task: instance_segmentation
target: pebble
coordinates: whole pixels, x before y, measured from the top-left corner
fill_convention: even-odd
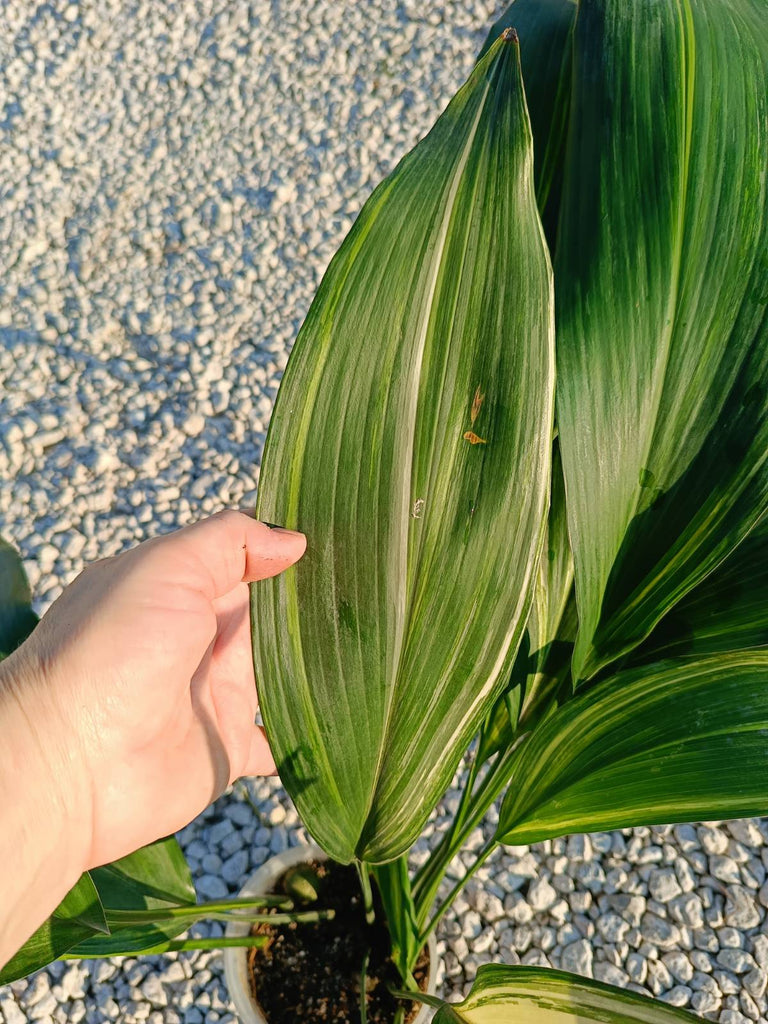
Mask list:
[[[558,896],[557,892],[544,877],[533,882],[529,887],[527,897],[527,902],[535,912],[540,912],[545,911],[554,905],[557,900]]]
[[[6,1024],[25,1024],[27,1018],[24,1013],[13,998],[9,997],[0,997],[0,1009]]]
[[[648,884],[651,897],[661,903],[667,903],[682,894],[682,889],[673,868],[665,868],[651,871]]]
[[[593,961],[594,955],[592,945],[585,939],[580,939],[565,946],[562,951],[560,959],[562,969],[571,972],[588,977],[592,977]]]
[[[756,964],[751,955],[742,949],[727,948],[720,951],[717,956],[717,963],[729,970],[737,974],[742,974],[747,972],[756,968]]]
[[[676,1007],[688,1006],[694,993],[688,986],[680,984],[660,994],[659,998],[662,1001]]]
[[[741,877],[738,864],[731,857],[725,856],[712,856],[709,861],[710,873],[717,879],[726,883],[740,883]]]
[[[223,863],[221,870],[222,879],[230,885],[238,885],[245,875],[248,867],[249,861],[248,853],[244,850],[240,850],[234,854]]]
[[[158,1007],[163,1007],[168,1005],[168,996],[159,977],[154,974],[150,974],[140,986],[141,995],[153,1006]]]
[[[640,927],[641,934],[647,941],[658,947],[668,949],[678,944],[680,934],[678,928],[668,921],[650,912],[643,917]]]
[[[727,924],[737,929],[744,930],[756,927],[761,922],[761,913],[753,897],[747,889],[738,885],[731,885],[729,889],[725,909],[725,919]]]
[[[228,894],[228,887],[220,876],[204,874],[196,879],[195,883],[198,894],[203,897],[209,900],[225,899]]]

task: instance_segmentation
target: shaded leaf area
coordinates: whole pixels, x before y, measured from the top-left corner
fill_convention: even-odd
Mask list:
[[[251,586],[255,666],[264,721],[283,781],[313,837],[337,860],[389,861],[414,841],[485,714],[505,685],[528,613],[546,513],[553,412],[553,337],[551,271],[536,207],[532,176],[532,144],[516,41],[510,33],[493,46],[426,138],[374,193],[330,266],[294,347],[277,399],[264,455],[258,509],[260,518],[303,530],[308,538],[307,555],[284,574]]]
[[[521,749],[512,773],[512,783],[503,801],[497,833],[498,841],[522,845],[565,834],[644,825],[762,815],[768,811],[764,769],[768,759],[768,651],[758,649],[703,658],[661,662],[620,673],[571,700],[540,725]]]
[[[537,198],[549,247],[554,251],[563,175],[563,165],[570,94],[571,52],[571,35],[577,8],[575,0],[515,0],[492,27],[481,53],[481,59],[504,30],[514,27],[520,39],[522,73],[534,140],[534,170]]]
[[[111,864],[85,873],[59,906],[0,972],[0,985],[27,975],[64,955],[79,956],[107,955],[144,950],[165,942],[188,928],[194,919],[162,919],[163,909],[194,905],[196,897],[188,866],[175,839],[169,837]],[[129,911],[156,912],[158,920],[131,924]]]
[[[564,483],[558,440],[554,439],[549,516],[534,587],[534,597],[525,633],[512,670],[509,685],[491,710],[481,730],[476,757],[481,763],[512,743],[519,731],[529,729],[562,700],[570,696],[570,663],[577,626],[573,582],[573,561],[568,538]]]
[[[648,638],[631,656],[632,663],[645,663],[661,658],[695,656],[768,646],[768,518],[764,518],[721,565],[689,594],[661,621]]]
[[[14,547],[0,538],[0,658],[13,652],[27,637],[37,624],[38,618],[31,607],[31,593],[21,557]]]
[[[663,616],[737,547],[768,507],[768,217],[765,164],[768,141],[768,21],[762,0],[697,0],[660,4],[652,0],[583,0],[573,34],[573,87],[557,253],[558,419],[568,497],[580,623],[573,677],[584,681],[641,642]]]
[[[700,1019],[692,1014],[641,995],[561,971],[528,967],[511,967],[494,964],[480,967],[470,993],[463,1002],[456,1004],[435,1002],[440,1008],[434,1018],[434,1024],[560,1024],[598,1022],[605,1024],[693,1024]]]

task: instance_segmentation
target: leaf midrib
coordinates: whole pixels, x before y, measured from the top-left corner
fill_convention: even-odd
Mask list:
[[[450,184],[438,236],[438,242],[432,255],[430,271],[431,275],[420,318],[417,354],[413,362],[410,398],[407,421],[405,449],[410,451],[410,459],[404,459],[405,474],[401,491],[401,543],[397,546],[398,565],[390,577],[396,581],[407,580],[409,517],[414,460],[414,444],[421,370],[432,314],[433,305],[448,240],[450,224],[453,219],[457,194],[491,90],[491,81],[487,78],[474,120]],[[392,663],[393,669],[391,677],[394,685],[389,688],[375,770],[372,777],[371,794],[360,832],[360,838],[365,834],[379,788],[396,699],[407,623],[410,619],[411,595],[407,607],[403,607],[396,631]]]

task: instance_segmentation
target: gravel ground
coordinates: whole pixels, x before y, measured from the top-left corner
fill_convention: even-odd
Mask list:
[[[222,507],[253,504],[266,425],[290,346],[327,262],[371,189],[428,127],[469,70],[487,26],[504,6],[491,0],[268,2],[97,0],[69,4],[3,0],[0,20],[0,531],[21,549],[42,612],[84,564]],[[457,998],[481,962],[491,959],[561,967],[651,993],[725,1024],[766,1020],[768,822],[628,830],[501,850],[479,874],[438,932],[444,959],[444,991]],[[233,1021],[219,953],[58,965],[0,991],[0,1022],[146,1021],[171,1024]],[[258,781],[229,793],[181,834],[202,898],[232,894],[265,858],[304,837],[294,811],[276,780]],[[450,793],[413,855],[417,862],[457,796]]]

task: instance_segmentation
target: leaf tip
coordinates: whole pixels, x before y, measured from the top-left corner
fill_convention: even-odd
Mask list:
[[[514,27],[507,27],[501,34],[501,38],[504,42],[519,43],[518,33]]]

